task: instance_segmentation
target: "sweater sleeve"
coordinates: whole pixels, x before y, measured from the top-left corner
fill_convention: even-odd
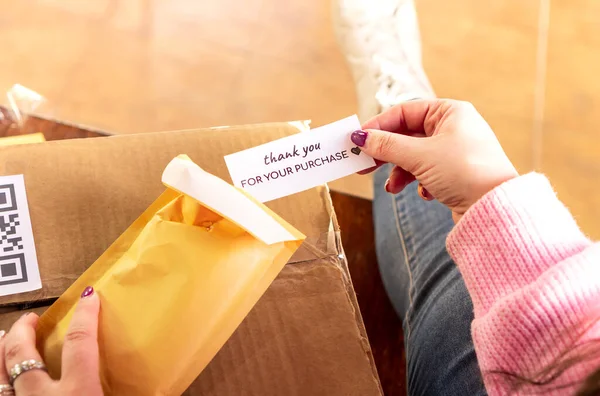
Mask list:
[[[475,318],[472,324],[473,340],[486,387],[490,394],[507,394],[511,385],[508,376],[493,373],[502,372],[532,378],[560,358],[564,359],[570,351],[576,351],[589,340],[600,337],[600,328],[597,324],[598,306],[600,299],[600,245],[594,244],[584,236],[566,207],[559,201],[546,178],[538,174],[532,173],[509,181],[491,191],[471,207],[458,223],[447,239],[448,251],[460,269],[473,302]],[[551,385],[556,386],[581,382],[599,362],[587,360],[570,368]]]

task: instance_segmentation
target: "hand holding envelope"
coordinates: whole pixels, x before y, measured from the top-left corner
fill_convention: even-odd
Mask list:
[[[162,177],[168,188],[40,318],[37,329],[38,347],[52,377],[60,377],[62,346],[65,334],[81,291],[88,285],[93,286],[101,301],[99,328],[100,371],[103,388],[107,395],[174,395],[182,393],[209,362],[238,326],[304,239],[303,235],[266,207],[244,192],[205,172],[185,157],[178,157],[169,164]]]

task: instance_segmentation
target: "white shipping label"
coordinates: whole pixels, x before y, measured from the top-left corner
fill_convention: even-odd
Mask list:
[[[41,283],[33,235],[23,175],[15,175],[11,176],[0,176],[0,296],[15,294],[40,289]]]
[[[236,153],[224,157],[235,186],[243,188],[261,202],[265,202],[306,190],[375,166],[375,161],[360,150],[350,139],[351,132],[362,128],[355,115],[318,128],[306,133],[301,133],[280,139]]]

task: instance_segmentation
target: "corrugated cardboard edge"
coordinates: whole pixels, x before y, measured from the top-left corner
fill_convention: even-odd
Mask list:
[[[332,243],[337,254],[329,255],[332,261],[340,269],[340,275],[345,286],[346,296],[352,308],[356,323],[356,329],[360,339],[363,350],[368,357],[373,375],[378,385],[381,394],[383,395],[383,391],[375,363],[373,354],[359,307],[351,277],[345,252],[342,243],[339,226],[331,198],[328,186],[324,184],[321,193],[331,220],[328,244]],[[328,247],[327,251],[330,251]]]
[[[195,131],[203,129],[220,129],[230,127],[226,125],[195,128],[175,129],[156,131],[142,131],[124,132],[106,129],[106,128],[98,129],[100,128],[79,121],[67,120],[60,117],[50,115],[38,110],[27,113],[22,113],[24,117],[32,116],[42,120],[56,123],[65,126],[75,128],[105,136],[124,136],[138,134],[164,132],[166,133],[184,131]],[[297,128],[299,132],[304,132],[310,130],[311,120],[296,120],[292,121],[277,121],[258,124],[254,123],[239,124],[235,124],[236,127],[243,127],[255,125],[265,125],[267,126],[284,122],[292,125]]]

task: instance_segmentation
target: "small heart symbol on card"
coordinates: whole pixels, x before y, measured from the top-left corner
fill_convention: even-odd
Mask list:
[[[352,153],[356,155],[359,155],[361,153],[361,149],[358,147],[353,147],[351,150]]]

